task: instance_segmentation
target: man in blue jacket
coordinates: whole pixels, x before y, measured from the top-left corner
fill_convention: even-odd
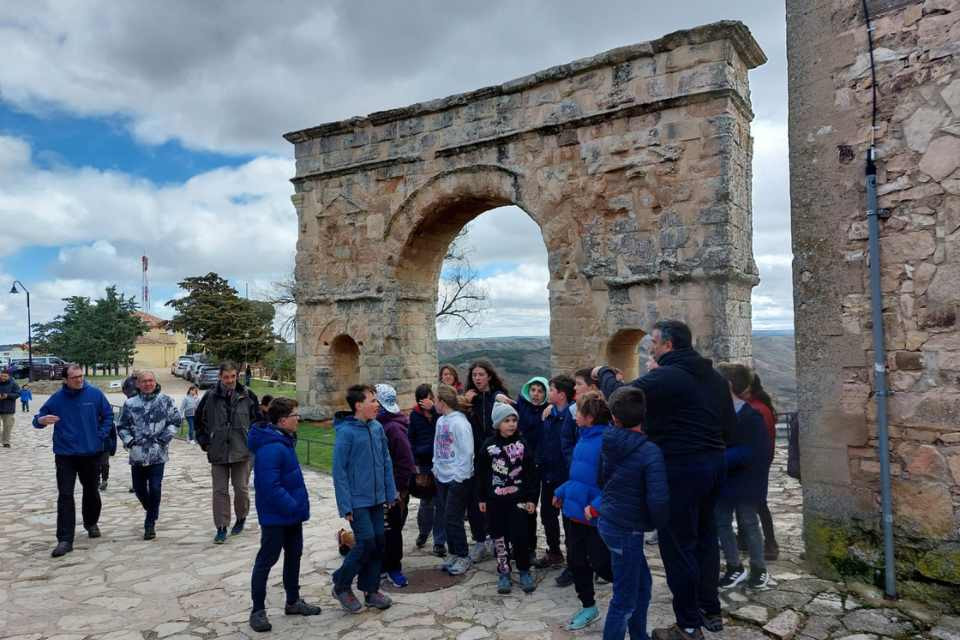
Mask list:
[[[355,577],[359,589],[365,593],[365,606],[386,610],[392,603],[390,598],[379,591],[381,564],[385,548],[384,507],[395,502],[397,494],[387,439],[382,426],[376,419],[379,409],[375,388],[368,385],[354,385],[348,389],[346,399],[351,412],[339,412],[334,416],[335,439],[333,458],[333,474],[335,494],[339,514],[350,523],[356,542],[333,577],[333,596],[349,613],[358,613],[364,608],[352,591],[351,586]]]
[[[253,605],[249,620],[252,630],[259,632],[271,631],[272,627],[267,617],[265,604],[267,583],[271,568],[276,564],[282,551],[284,555],[283,578],[286,600],[284,611],[286,615],[319,615],[322,608],[307,603],[300,597],[299,588],[300,563],[303,549],[303,522],[309,519],[309,501],[305,483],[295,449],[299,417],[296,400],[281,397],[272,400],[267,410],[268,423],[255,423],[248,432],[248,448],[254,456],[255,472],[254,476],[256,508],[261,530],[261,543],[250,580]]]
[[[100,454],[106,449],[116,446],[114,426],[113,411],[105,395],[97,388],[86,383],[81,366],[70,364],[66,369],[64,386],[44,403],[32,421],[35,429],[54,425],[53,441],[58,491],[57,524],[57,545],[51,555],[58,558],[72,551],[75,531],[75,512],[74,489],[78,477],[82,487],[82,523],[91,539],[102,536],[98,525],[101,507],[98,483]]]
[[[692,334],[686,324],[675,320],[664,320],[654,324],[650,351],[658,366],[630,384],[644,391],[647,403],[646,433],[651,441],[660,447],[665,461],[670,497],[670,520],[659,536],[659,544],[677,623],[673,627],[653,630],[653,640],[697,640],[702,637],[701,625],[715,633],[723,629],[718,587],[720,567],[715,505],[725,474],[725,440],[737,425],[728,383],[714,368],[710,360],[702,357],[692,346]],[[601,366],[593,373],[606,397],[623,384],[616,379],[616,370]]]

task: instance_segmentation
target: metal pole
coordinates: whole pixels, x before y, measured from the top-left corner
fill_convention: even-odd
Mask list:
[[[28,381],[33,382],[32,357],[32,324],[31,315],[30,294],[28,290],[21,284],[26,294],[28,321]]]
[[[884,550],[885,594],[890,599],[897,598],[894,553],[893,526],[887,407],[886,359],[879,245],[879,211],[877,203],[875,149],[871,146],[867,158],[866,181],[869,242],[869,258],[874,357],[874,391],[877,413],[878,456],[880,465],[882,509],[882,523]]]

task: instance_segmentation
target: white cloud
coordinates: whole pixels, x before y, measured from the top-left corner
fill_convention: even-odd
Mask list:
[[[180,185],[162,186],[118,172],[66,168],[42,169],[30,162],[29,147],[21,140],[0,136],[0,185],[0,219],[14,221],[0,237],[0,260],[26,247],[59,247],[57,259],[47,267],[50,280],[30,284],[35,321],[46,321],[60,310],[60,299],[71,295],[100,295],[107,284],[118,284],[125,293],[139,297],[141,254],[149,256],[151,282],[154,288],[172,288],[182,277],[215,271],[235,282],[273,282],[291,270],[296,240],[296,213],[289,199],[292,189],[288,181],[293,172],[293,161],[263,156],[239,167],[219,169],[198,175]],[[9,314],[0,307],[0,340],[11,339],[18,330]],[[18,266],[5,263],[7,272]]]

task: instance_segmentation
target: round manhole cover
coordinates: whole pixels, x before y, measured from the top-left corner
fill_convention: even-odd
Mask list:
[[[465,579],[465,575],[453,576],[435,568],[424,568],[405,571],[408,582],[408,586],[402,589],[394,587],[385,581],[383,585],[384,590],[409,593],[425,593],[444,589],[460,583]]]

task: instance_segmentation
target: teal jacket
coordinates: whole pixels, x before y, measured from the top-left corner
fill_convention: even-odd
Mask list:
[[[333,459],[333,474],[335,493],[339,516],[344,517],[357,508],[364,508],[393,502],[397,495],[387,439],[381,424],[375,420],[364,423],[348,412],[338,412],[334,418],[335,440]]]

